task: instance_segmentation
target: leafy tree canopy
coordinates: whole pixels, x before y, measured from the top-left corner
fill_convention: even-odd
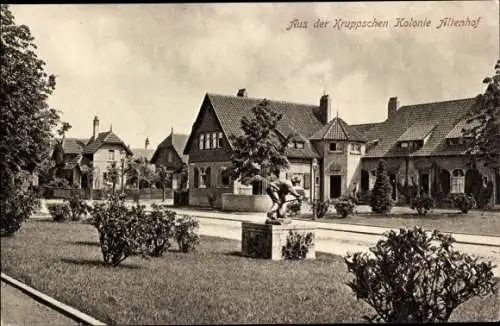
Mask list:
[[[494,164],[498,164],[500,153],[500,63],[499,59],[495,66],[495,76],[484,78],[483,83],[487,85],[484,93],[477,96],[470,115],[468,119],[468,126],[464,130],[464,135],[468,141],[468,154],[475,154],[476,159],[483,160],[486,165]]]
[[[283,138],[278,138],[277,125],[282,118],[282,114],[273,111],[268,100],[264,100],[252,109],[253,118],[243,117],[241,120],[241,128],[245,134],[238,136],[231,135],[230,137],[234,146],[234,150],[232,158],[232,166],[230,171],[234,179],[239,179],[244,184],[248,184],[257,178],[268,178],[273,176],[277,177],[280,171],[289,167],[289,162],[286,154],[288,143],[293,135]]]

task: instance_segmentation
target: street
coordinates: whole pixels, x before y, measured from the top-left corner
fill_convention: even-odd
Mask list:
[[[316,232],[316,250],[318,251],[340,255],[344,255],[348,252],[366,251],[383,237],[378,235],[323,229],[318,229]],[[200,234],[212,236],[217,236],[237,240],[241,240],[241,221],[199,217],[200,227]],[[454,247],[459,250],[473,255],[477,255],[492,261],[497,266],[494,270],[495,275],[500,276],[500,247],[461,243],[455,243]],[[293,221],[294,224],[306,224],[312,222],[300,221]],[[257,218],[251,218],[246,215],[245,220],[257,221]]]

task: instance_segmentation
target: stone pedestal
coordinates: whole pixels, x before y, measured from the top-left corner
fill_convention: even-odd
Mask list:
[[[270,259],[273,260],[283,260],[282,251],[284,246],[286,246],[287,238],[290,232],[291,231],[303,234],[306,234],[310,232],[313,234],[313,239],[312,244],[306,256],[306,259],[315,259],[315,227],[291,224],[279,225],[266,224],[260,223],[242,222],[242,254],[249,257]]]

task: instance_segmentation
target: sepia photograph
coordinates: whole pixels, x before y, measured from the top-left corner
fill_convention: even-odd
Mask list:
[[[331,324],[477,322],[500,322],[500,1],[385,1],[313,2],[1,4],[0,31],[0,144],[1,326],[78,325]]]

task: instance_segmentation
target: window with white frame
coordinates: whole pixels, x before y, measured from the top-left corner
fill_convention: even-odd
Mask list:
[[[369,184],[369,189],[372,190],[375,184],[376,178],[376,170],[372,170],[370,171]]]
[[[204,149],[204,134],[200,134],[199,139],[199,149]]]
[[[217,133],[215,132],[211,134],[212,140],[212,147],[213,149],[217,148]]]
[[[207,133],[205,136],[205,149],[209,149],[211,148],[210,144],[211,145],[210,133]]]
[[[206,169],[204,168],[199,168],[198,172],[199,172],[198,188],[206,188]]]
[[[111,150],[108,150],[108,160],[113,161],[115,160],[115,151],[113,149],[109,149]]]
[[[450,192],[453,193],[464,193],[465,183],[465,176],[464,172],[460,169],[456,169],[452,172],[451,181],[451,187]]]
[[[224,147],[223,146],[223,133],[221,132],[219,132],[218,135],[217,147],[220,148]]]

